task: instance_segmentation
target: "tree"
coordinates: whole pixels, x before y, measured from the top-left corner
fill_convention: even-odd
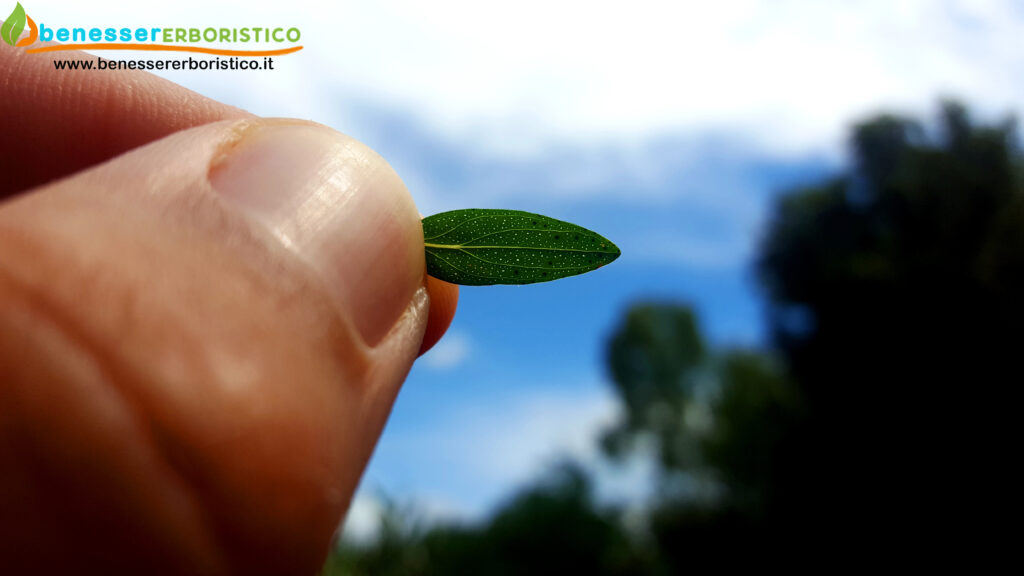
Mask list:
[[[1004,433],[1007,389],[1021,379],[1017,359],[1024,308],[1024,195],[1013,121],[984,125],[973,122],[964,106],[947,102],[931,129],[906,118],[884,115],[855,126],[852,139],[853,165],[849,172],[827,183],[781,196],[761,249],[758,270],[768,296],[773,344],[781,354],[807,408],[797,445],[779,460],[787,467],[779,504],[792,511],[794,520],[814,525],[872,526],[875,536],[903,540],[906,530],[950,518],[974,476],[992,468],[987,452]]]
[[[485,574],[495,576],[529,574],[542,575],[585,574],[614,576],[618,575],[653,574],[654,562],[639,551],[628,536],[614,511],[602,510],[593,500],[591,484],[586,474],[575,464],[565,463],[518,494],[484,524],[467,526],[449,525],[416,529],[410,515],[396,517],[386,513],[383,534],[373,543],[366,546],[345,545],[338,549],[325,567],[324,574],[366,575],[474,575]]]
[[[626,453],[642,438],[654,441],[664,477],[710,478],[716,482],[718,498],[686,499],[668,490],[652,522],[664,554],[681,562],[716,542],[742,547],[785,540],[848,547],[854,535],[870,534],[873,549],[904,545],[908,533],[956,528],[950,519],[960,512],[1002,505],[997,478],[983,474],[1010,460],[1000,439],[1008,439],[1013,405],[1006,397],[1019,376],[1018,362],[1024,313],[1024,188],[1014,123],[978,124],[960,104],[946,103],[933,126],[898,116],[881,115],[853,127],[849,170],[826,182],[779,196],[755,265],[767,297],[772,351],[708,351],[691,311],[678,305],[643,304],[631,309],[610,341],[608,356],[615,389],[625,409],[625,417],[603,440],[610,454]],[[708,412],[705,425],[695,426],[692,416],[698,406]]]
[[[769,549],[774,541],[771,532],[789,511],[777,509],[778,461],[800,417],[800,405],[781,365],[767,353],[750,350],[710,350],[701,335],[695,313],[687,306],[675,303],[642,303],[632,306],[609,341],[608,356],[613,385],[624,409],[622,419],[604,434],[603,445],[610,456],[621,457],[638,449],[655,448],[659,487],[649,526],[663,567],[672,574],[699,566],[732,567],[751,559],[735,550]]]

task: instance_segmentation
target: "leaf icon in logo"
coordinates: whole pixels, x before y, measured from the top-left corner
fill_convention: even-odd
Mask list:
[[[27,17],[24,9],[19,1],[9,17],[5,19],[3,24],[0,28],[0,38],[11,46],[15,46],[20,36],[26,25]]]

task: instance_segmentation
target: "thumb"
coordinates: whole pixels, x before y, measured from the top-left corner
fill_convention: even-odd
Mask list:
[[[384,424],[397,391],[419,349],[428,315],[421,228],[416,208],[400,180],[381,158],[358,142],[321,126],[287,121],[247,120],[212,124],[178,133],[79,174],[0,205],[0,526],[0,555],[7,563],[56,571],[81,567],[151,573],[313,573],[318,568]]]

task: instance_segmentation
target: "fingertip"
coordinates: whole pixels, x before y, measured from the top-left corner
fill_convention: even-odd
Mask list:
[[[426,353],[438,342],[448,329],[454,317],[459,297],[459,289],[457,285],[442,281],[431,276],[427,276],[426,284],[430,297],[430,306],[426,331],[420,348],[419,355]]]
[[[246,123],[245,135],[210,171],[210,182],[219,195],[259,222],[320,275],[339,308],[351,319],[369,347],[376,346],[409,306],[415,292],[421,288],[425,268],[421,229],[413,201],[402,181],[386,161],[366,145],[322,125],[281,120],[266,120]],[[404,361],[410,362],[413,349],[408,349]]]

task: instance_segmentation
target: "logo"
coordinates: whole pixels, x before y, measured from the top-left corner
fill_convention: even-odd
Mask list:
[[[91,27],[50,27],[43,23],[37,25],[19,2],[0,28],[0,39],[12,46],[28,47],[38,40],[44,42],[56,41],[61,43],[27,48],[26,53],[36,53],[72,50],[115,50],[183,52],[240,57],[273,56],[288,54],[301,50],[301,31],[295,27],[188,27]],[[28,36],[20,38],[27,26],[29,30]]]
[[[2,27],[0,27],[0,39],[12,46],[27,46],[35,42],[38,36],[38,29],[33,19],[27,15],[21,4],[17,3],[15,8],[9,17],[4,20]],[[30,31],[29,36],[19,41],[19,37],[26,27],[26,23]]]

